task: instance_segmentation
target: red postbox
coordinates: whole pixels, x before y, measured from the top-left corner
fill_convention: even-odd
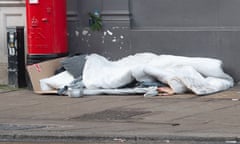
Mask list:
[[[67,33],[66,10],[66,0],[26,0],[27,22],[27,32],[28,54],[27,56],[28,60],[28,64],[29,64],[45,60],[59,57],[67,55],[68,51],[67,44]]]

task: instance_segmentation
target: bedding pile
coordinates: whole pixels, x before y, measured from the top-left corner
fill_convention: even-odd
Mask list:
[[[78,77],[80,82],[80,86],[70,82],[76,77],[72,77],[65,73],[64,77],[65,85],[65,90],[79,89],[81,95],[106,94],[113,94],[115,93],[110,91],[118,89],[124,90],[125,86],[133,82],[142,82],[149,83],[160,82],[171,88],[175,94],[182,94],[190,91],[198,95],[205,95],[225,90],[232,87],[234,84],[233,78],[224,72],[222,66],[222,61],[217,59],[198,57],[188,57],[169,55],[159,55],[151,53],[140,53],[128,56],[115,61],[111,61],[100,55],[96,54],[85,55],[84,65],[80,68]],[[48,78],[41,81],[41,86],[46,89],[52,88],[57,89],[64,89],[63,85],[56,87],[50,87],[58,84],[50,84],[48,80],[52,78]],[[124,94],[134,94],[134,87],[131,92],[127,86],[127,92],[121,92]],[[144,91],[140,91],[143,93],[149,92],[144,87]],[[76,67],[73,62],[72,67]],[[148,89],[152,92],[152,87]],[[68,76],[70,80],[66,80]],[[70,86],[67,89],[66,86]],[[155,90],[157,90],[156,86]]]

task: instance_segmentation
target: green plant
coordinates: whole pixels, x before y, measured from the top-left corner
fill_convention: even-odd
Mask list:
[[[6,91],[11,90],[15,90],[18,89],[7,85],[4,85],[0,84],[0,91]]]
[[[102,21],[101,17],[94,14],[90,12],[88,14],[90,18],[89,21],[89,25],[91,30],[96,31],[100,31],[102,28]]]

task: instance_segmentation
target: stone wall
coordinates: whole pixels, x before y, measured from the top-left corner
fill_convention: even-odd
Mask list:
[[[98,53],[110,59],[117,59],[127,55],[143,52],[151,52],[159,54],[168,54],[186,56],[208,57],[217,58],[223,61],[225,71],[233,76],[236,82],[240,80],[240,67],[236,67],[240,64],[240,59],[239,55],[240,51],[240,17],[238,16],[240,12],[240,0],[104,0],[100,1],[96,0],[69,0],[68,12],[74,15],[75,20],[68,23],[69,25],[69,46],[71,54],[78,53]],[[100,10],[103,20],[103,31],[95,32],[90,31],[88,27],[88,13],[96,9]]]
[[[0,42],[0,84],[8,84],[8,76],[7,69],[8,61],[7,42],[6,35],[7,31],[7,27],[24,26],[25,26],[25,0],[0,0]]]

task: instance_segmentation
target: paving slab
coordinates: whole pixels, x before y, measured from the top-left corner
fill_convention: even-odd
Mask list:
[[[46,95],[38,95],[27,89],[22,89],[0,93],[0,139],[59,139],[63,139],[88,140],[92,139],[99,140],[107,139],[122,138],[134,141],[142,139],[143,140],[200,140],[219,141],[234,140],[239,141],[240,131],[240,101],[238,101],[240,88],[236,86],[230,90],[202,97],[197,96],[192,94],[180,95],[169,97],[161,97],[145,98],[141,95],[121,96],[106,95],[96,96],[88,96],[81,98],[70,98],[66,96]]]

